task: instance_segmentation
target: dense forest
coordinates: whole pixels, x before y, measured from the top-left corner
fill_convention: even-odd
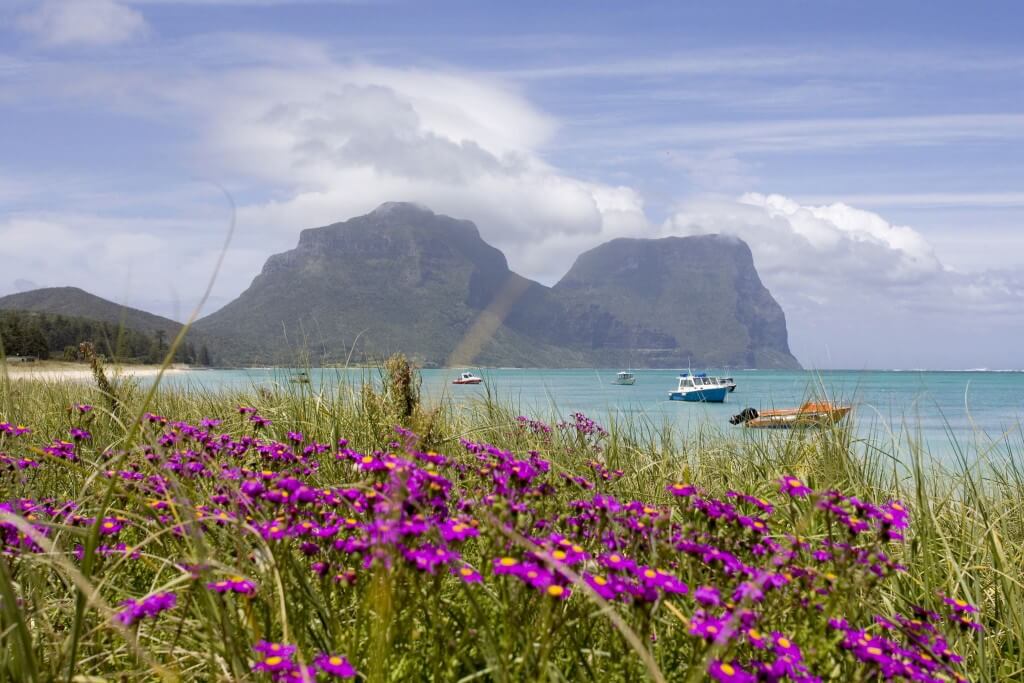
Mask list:
[[[79,346],[81,342],[91,342],[99,353],[110,359],[127,362],[158,363],[163,361],[173,340],[162,329],[149,333],[125,328],[111,323],[78,317],[32,312],[0,310],[0,345],[5,356],[31,356],[43,359],[52,358],[72,361],[78,360]],[[174,361],[202,366],[212,364],[210,353],[205,344],[196,345],[191,341],[187,341],[178,348]]]

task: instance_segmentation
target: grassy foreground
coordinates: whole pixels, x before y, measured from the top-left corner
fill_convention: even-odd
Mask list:
[[[415,372],[393,362],[382,389],[340,386],[328,395],[297,386],[220,395],[163,389],[148,393],[129,383],[0,382],[0,680],[492,680],[855,681],[878,680],[1021,680],[1024,657],[1024,485],[1011,457],[937,474],[918,454],[859,444],[843,429],[739,437],[710,431],[683,440],[669,428],[635,419],[599,426],[583,416],[529,416],[497,401],[426,409],[417,402]]]

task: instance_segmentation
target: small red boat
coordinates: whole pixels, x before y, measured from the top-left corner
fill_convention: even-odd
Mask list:
[[[462,384],[481,384],[483,379],[468,372],[463,372],[457,379],[453,380],[453,384],[461,385]]]

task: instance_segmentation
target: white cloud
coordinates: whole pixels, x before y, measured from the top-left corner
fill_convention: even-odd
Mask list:
[[[805,363],[818,366],[877,367],[963,367],[978,355],[994,359],[985,362],[1005,366],[1024,367],[1024,357],[1000,341],[1024,332],[1024,270],[993,270],[971,273],[959,273],[945,267],[924,235],[907,226],[893,225],[878,214],[839,203],[822,206],[803,205],[780,195],[746,194],[737,201],[695,200],[681,205],[662,227],[662,233],[680,235],[722,233],[738,236],[750,245],[760,276],[787,313],[792,349]],[[950,357],[958,351],[962,359]]]
[[[681,205],[662,226],[652,226],[645,214],[643,195],[632,187],[577,177],[546,162],[546,153],[558,140],[559,122],[535,107],[514,85],[491,76],[450,69],[392,68],[338,61],[323,46],[296,40],[296,62],[274,37],[245,36],[220,44],[212,65],[81,68],[50,78],[54,93],[132,115],[152,116],[188,130],[196,176],[217,178],[240,190],[238,232],[216,292],[222,303],[244,289],[269,254],[293,248],[298,231],[360,215],[387,201],[414,201],[478,224],[484,238],[505,251],[514,270],[549,283],[558,279],[580,252],[616,237],[723,232],[748,241],[762,278],[787,311],[795,353],[810,365],[995,365],[1002,361],[949,360],[953,351],[987,343],[989,358],[1008,358],[1007,331],[1024,332],[1024,276],[1011,270],[966,274],[947,269],[923,234],[847,204],[812,205],[781,196],[748,194],[738,200],[696,199]],[[29,278],[47,284],[75,284],[115,299],[129,291],[135,304],[168,313],[177,298],[185,309],[207,281],[224,225],[206,214],[196,237],[173,238],[181,223],[170,218],[139,220],[104,218],[101,204],[110,201],[102,191],[86,213],[0,218],[0,240],[18,255],[8,279]],[[871,144],[922,144],[961,137],[1024,136],[1024,118],[1015,114],[792,121],[762,121],[670,127],[589,142],[603,147],[685,142],[687,152],[669,161],[686,170],[695,183],[729,190],[745,187],[750,168],[733,154],[734,149]],[[21,194],[20,186],[0,183],[0,196]],[[932,348],[939,334],[961,341]],[[1017,203],[1017,193],[1007,193],[1004,202]],[[123,216],[136,208],[117,205]]]
[[[87,45],[111,45],[125,42],[145,33],[149,27],[140,12],[114,0],[42,0],[35,9],[16,18],[15,25],[44,44],[52,46]]]
[[[958,141],[1017,140],[1024,138],[1024,114],[993,112],[989,113],[814,118],[677,124],[654,124],[626,131],[616,137],[608,137],[604,131],[600,139],[582,136],[575,141],[574,146],[593,146],[602,143],[613,148],[626,147],[632,148],[678,146],[725,148],[734,153],[812,151],[869,147],[922,146],[953,143]]]
[[[946,207],[1024,207],[1024,192],[931,192],[864,194],[841,194],[838,199],[844,203],[866,205],[877,207],[902,207],[923,208]],[[838,197],[810,196],[801,196],[801,202],[812,204],[834,202]]]
[[[280,249],[291,248],[298,230],[349,218],[390,200],[418,201],[439,212],[475,220],[485,238],[506,252],[513,267],[526,275],[552,282],[580,251],[617,236],[642,234],[648,228],[640,195],[632,189],[578,179],[553,168],[542,159],[541,150],[557,129],[556,123],[529,103],[517,90],[492,79],[454,71],[387,68],[326,62],[303,64],[301,68],[233,68],[206,75],[161,78],[149,97],[166,111],[168,106],[199,122],[196,163],[207,174],[214,172],[277,188],[274,200],[240,206],[240,236]]]

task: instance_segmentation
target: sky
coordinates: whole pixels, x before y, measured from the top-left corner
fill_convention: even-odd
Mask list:
[[[484,238],[505,252],[513,270],[546,284],[557,282],[581,252],[614,238],[727,233],[748,242],[762,280],[786,312],[792,351],[807,368],[1024,368],[1024,103],[1024,11],[1017,3],[885,2],[544,2],[260,0],[3,0],[0,17],[0,295],[43,286],[75,285],[107,298],[179,319],[189,316],[216,274],[203,314],[217,309],[245,290],[268,256],[294,247],[299,231],[366,213],[385,201],[412,201],[477,224]]]

